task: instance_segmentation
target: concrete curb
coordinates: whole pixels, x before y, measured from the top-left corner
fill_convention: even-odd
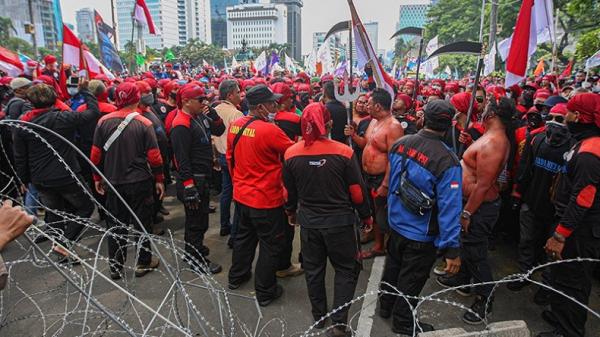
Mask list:
[[[473,332],[468,332],[461,328],[454,328],[442,330],[427,332],[418,334],[418,337],[532,337],[525,321],[519,320],[509,321],[491,323],[486,330]]]

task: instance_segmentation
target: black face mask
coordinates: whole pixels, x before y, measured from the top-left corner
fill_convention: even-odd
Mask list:
[[[527,124],[529,129],[532,130],[536,129],[542,126],[543,122],[542,116],[536,113],[532,113],[527,115]]]
[[[141,104],[145,105],[146,106],[152,106],[150,105],[154,104],[154,96],[151,94],[141,95],[141,101],[140,99]]]
[[[176,92],[171,92],[169,96],[170,96],[171,99],[176,100],[177,94]]]
[[[546,141],[552,146],[556,147],[561,146],[569,140],[570,136],[569,128],[565,125],[558,124],[558,123],[551,122],[546,124]]]

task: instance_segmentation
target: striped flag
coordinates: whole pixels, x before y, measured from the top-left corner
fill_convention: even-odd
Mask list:
[[[377,88],[382,88],[389,92],[392,100],[394,96],[393,85],[393,81],[384,70],[377,57],[377,55],[368,36],[352,0],[348,0],[352,19],[353,31],[355,38],[357,52],[358,64],[370,64],[373,71],[373,79],[375,82]]]
[[[144,0],[137,0],[134,9],[133,18],[140,23],[148,26],[149,33],[153,35],[157,35],[157,34],[150,12]]]
[[[19,76],[24,70],[24,66],[20,59],[18,54],[11,51],[0,46],[0,70],[6,72],[9,76],[14,77]]]

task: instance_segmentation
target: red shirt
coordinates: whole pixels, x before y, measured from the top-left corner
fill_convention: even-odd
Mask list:
[[[226,155],[233,182],[233,199],[247,206],[259,209],[268,209],[280,207],[284,204],[284,197],[282,177],[282,159],[286,150],[294,144],[279,127],[274,124],[261,120],[256,120],[245,129],[235,148],[235,168],[231,170],[231,151],[233,142],[241,127],[250,120],[253,116],[245,116],[232,122],[227,133],[227,151]]]
[[[105,102],[100,102],[99,100],[98,104],[100,112],[104,115],[105,114],[114,112],[118,110],[116,106],[112,104]],[[86,110],[87,108],[87,104],[83,104],[77,108],[77,112],[82,112]]]

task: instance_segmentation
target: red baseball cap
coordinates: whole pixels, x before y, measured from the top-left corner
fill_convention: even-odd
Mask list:
[[[277,101],[279,102],[283,102],[282,101],[293,96],[292,92],[289,86],[289,85],[286,84],[282,82],[277,82],[279,83],[276,83],[271,86],[271,90],[276,94],[281,94],[281,98]]]
[[[206,94],[205,89],[200,86],[194,83],[190,83],[185,85],[178,91],[177,96],[177,104],[180,109],[183,105],[183,100],[186,100],[198,98],[205,98]]]

